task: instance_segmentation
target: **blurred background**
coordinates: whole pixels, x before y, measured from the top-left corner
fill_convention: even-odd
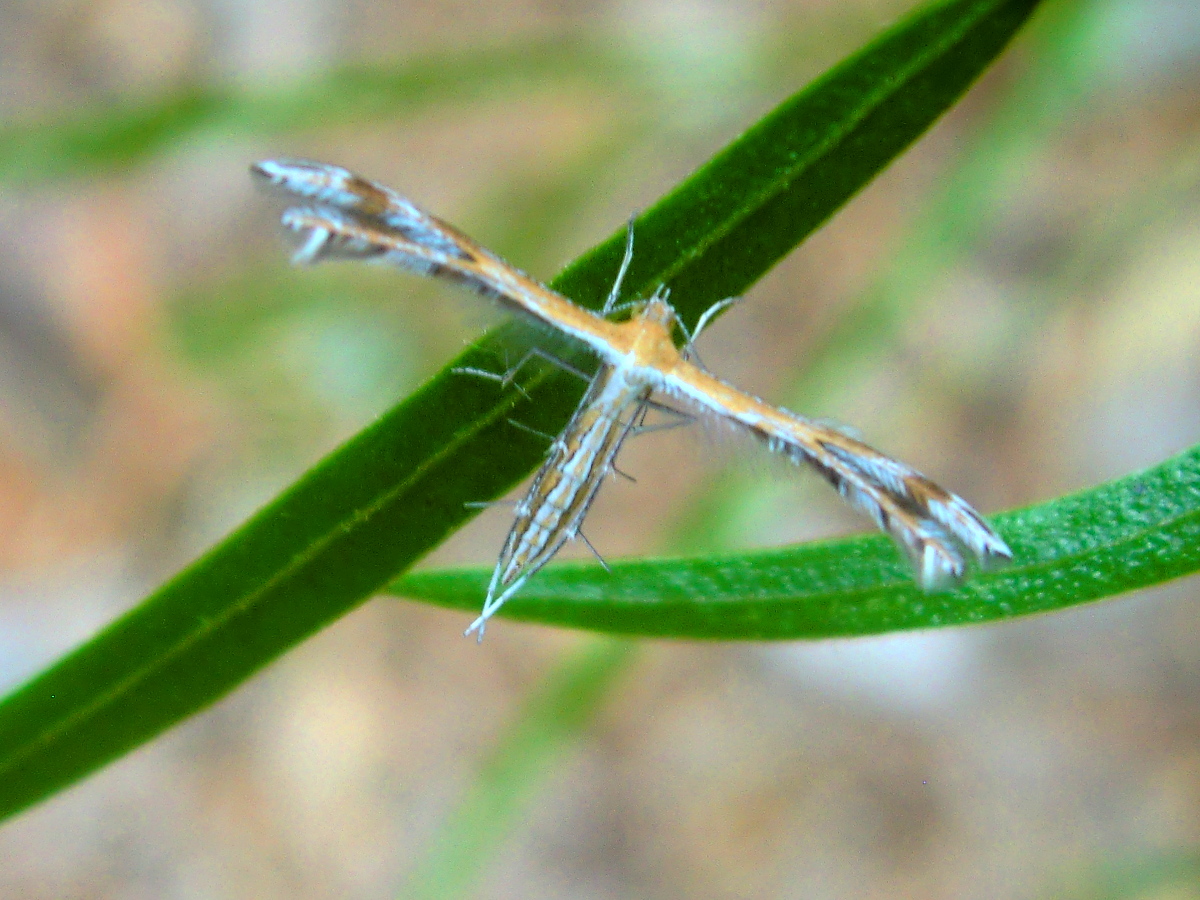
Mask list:
[[[11,688],[84,639],[216,541],[320,457],[418,385],[497,317],[472,295],[407,275],[346,265],[291,271],[275,223],[279,205],[250,189],[247,164],[268,155],[336,161],[393,186],[543,279],[612,231],[780,101],[913,7],[897,0],[667,0],[366,3],[355,0],[6,0],[0,12],[0,681]],[[683,897],[927,898],[1200,897],[1200,601],[1192,578],[1157,590],[1021,622],[865,640],[776,645],[645,642],[625,648],[553,629],[499,622],[481,648],[460,636],[468,616],[377,598],[293,652],[210,710],[0,828],[0,897],[43,898]],[[1200,6],[1188,0],[1055,0],[949,116],[765,279],[701,341],[707,366],[742,387],[806,413],[837,418],[989,511],[1048,499],[1156,463],[1200,438]],[[610,482],[589,518],[588,537],[608,556],[777,545],[864,528],[823,483],[692,427],[630,441],[621,464],[639,483]],[[544,697],[602,658],[592,711],[498,777]],[[497,508],[459,532],[427,565],[492,564],[510,516]],[[513,803],[505,833],[471,842],[472,804],[493,785]]]

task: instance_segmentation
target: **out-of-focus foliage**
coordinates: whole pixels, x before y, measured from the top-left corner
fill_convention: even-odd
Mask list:
[[[199,708],[306,635],[351,607],[467,517],[459,502],[497,494],[538,459],[543,446],[502,422],[512,408],[525,424],[554,432],[578,394],[573,384],[542,372],[530,384],[537,404],[444,377],[322,464],[246,529],[0,707],[0,765],[7,765],[4,808],[13,810],[80,776]],[[911,590],[889,544],[877,537],[730,556],[728,547],[776,540],[754,525],[780,496],[779,479],[739,471],[715,480],[676,516],[675,546],[709,555],[685,562],[640,560],[616,564],[613,576],[573,564],[547,570],[506,610],[516,617],[637,634],[739,638],[861,634],[1017,615],[1071,605],[1171,578],[1194,569],[1195,450],[1132,477],[998,518],[1019,555],[1014,568],[984,576],[957,593],[926,597]],[[654,79],[633,58],[596,50],[607,44],[532,40],[501,49],[435,56],[398,66],[339,66],[294,88],[189,87],[153,101],[98,104],[77,115],[19,117],[0,131],[0,180],[19,190],[62,190],[99,175],[120,179],[210,144],[304,134],[305,141],[354,125],[369,144],[379,123],[406,117],[436,123],[437,110],[538,90],[541,82],[621,94],[620,116],[578,143],[567,161],[530,161],[539,178],[503,173],[467,219],[493,229],[496,249],[525,267],[553,271],[565,256],[553,240],[618,179],[656,153],[641,143],[688,103],[688,91],[735,94],[737,78],[776,78],[764,94],[776,98],[816,72],[840,42],[799,27],[774,29],[771,47],[724,70],[677,59]],[[1004,71],[975,107],[969,147],[885,275],[815,332],[795,370],[788,405],[807,412],[853,404],[897,360],[922,372],[934,418],[949,394],[988,424],[1004,419],[1029,348],[1071,320],[1073,287],[1105,271],[1110,249],[1195,195],[1198,178],[1188,158],[1161,159],[1153,176],[1078,219],[1063,210],[1054,241],[1022,250],[1030,263],[1012,291],[1025,298],[1017,315],[985,306],[987,339],[961,342],[972,365],[947,365],[927,318],[938,317],[937,289],[969,253],[988,259],[1013,249],[980,247],[1008,204],[1024,203],[1025,180],[1057,152],[1064,118],[1082,99],[1116,81],[1126,50],[1112,35],[1140,33],[1111,3],[1053,3],[1018,50],[1020,79]],[[426,328],[394,309],[395,279],[343,270],[287,273],[252,266],[229,277],[186,282],[173,306],[175,338],[190,360],[258,419],[264,452],[298,456],[359,424],[444,362],[459,339],[450,327]],[[933,41],[915,79],[893,81],[867,64],[840,74],[901,101],[857,108],[879,114],[817,135],[831,143],[799,162],[787,158],[800,128],[757,126],[759,150],[709,171],[717,213],[694,190],[691,207],[672,194],[638,231],[638,291],[675,278],[676,299],[690,316],[725,292],[739,291],[832,211],[912,136],[896,121],[915,131],[958,90],[950,76],[965,78],[988,55]],[[541,698],[516,719],[411,884],[418,894],[444,896],[468,891],[566,747],[577,739],[628,657],[628,648],[599,644],[548,677]],[[480,572],[429,571],[395,583],[397,591],[470,610],[480,601]],[[1124,897],[1195,882],[1190,864],[1173,868],[1133,864],[1083,896]],[[566,274],[563,288],[583,301],[603,295],[619,252],[616,235]],[[944,16],[1000,11],[968,35],[990,54],[1026,3],[947,3]],[[876,12],[846,8],[841,37],[852,47],[878,32]],[[476,358],[491,367],[533,336],[510,328]],[[711,149],[712,114],[669,139]],[[1134,353],[1155,344],[1137,328],[1117,329]],[[1049,447],[1060,424],[1046,419],[1034,431]],[[442,296],[409,280],[408,301]],[[752,121],[730,102],[727,124]],[[900,397],[894,422],[919,401]],[[339,424],[322,432],[316,408]],[[1072,471],[1068,485],[1098,481]]]

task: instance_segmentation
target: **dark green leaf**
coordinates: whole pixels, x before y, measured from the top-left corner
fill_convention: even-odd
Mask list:
[[[9,814],[93,771],[221,696],[275,657],[369,597],[462,524],[470,515],[463,503],[498,496],[527,474],[543,455],[543,442],[505,424],[515,404],[528,424],[552,433],[563,426],[581,390],[569,376],[542,373],[529,388],[535,402],[527,406],[519,393],[445,372],[322,462],[247,524],[98,636],[0,703],[0,813]],[[643,296],[663,282],[674,284],[680,311],[692,319],[717,298],[742,291],[857,191],[950,105],[1001,49],[1035,6],[1037,0],[958,0],[917,13],[770,114],[638,220],[639,250],[627,285]],[[567,269],[553,284],[578,302],[594,305],[606,294],[622,251],[623,228]],[[494,366],[490,348],[546,339],[516,324],[499,330],[498,341],[468,352],[456,365]]]

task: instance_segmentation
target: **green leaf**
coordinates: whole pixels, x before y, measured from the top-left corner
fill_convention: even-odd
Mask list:
[[[582,389],[570,376],[542,371],[527,387],[533,399],[445,371],[315,467],[249,522],[100,634],[0,703],[0,814],[9,814],[69,784],[214,701],[278,655],[371,596],[470,517],[464,503],[498,496],[526,475],[544,454],[543,442],[505,423],[517,404],[526,423],[552,433],[564,425]],[[743,290],[830,215],[949,107],[1000,50],[1036,5],[1036,0],[956,0],[914,14],[755,125],[638,220],[638,251],[627,283],[635,296],[644,296],[664,281],[673,285],[681,313],[693,319],[715,300]],[[599,305],[616,271],[624,239],[623,228],[556,278],[554,286],[582,304]],[[548,338],[514,323],[455,361],[454,365],[493,366],[496,349]]]
[[[558,565],[544,570],[501,610],[509,618],[626,634],[719,639],[798,639],[875,634],[900,630],[992,621],[1065,608],[1186,575],[1200,569],[1200,445],[1150,470],[1041,505],[997,516],[993,521],[1014,552],[1015,562],[1002,569],[978,574],[957,590],[925,594],[915,587],[909,569],[889,540],[877,535],[808,544],[786,549],[686,559],[611,561],[611,574],[594,565]],[[473,611],[486,591],[490,569],[413,573],[392,584],[394,594]]]
[[[542,782],[554,771],[554,763],[584,731],[633,656],[633,646],[625,642],[594,641],[572,655],[545,679],[539,691],[530,699],[485,760],[471,788],[439,832],[431,852],[424,857],[401,896],[412,899],[462,896],[479,880],[488,861],[506,841]]]

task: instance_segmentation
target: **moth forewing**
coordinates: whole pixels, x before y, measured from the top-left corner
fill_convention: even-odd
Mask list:
[[[576,304],[497,257],[448,224],[421,209],[389,189],[335,166],[297,161],[263,161],[252,166],[252,172],[276,190],[314,203],[284,211],[283,225],[301,234],[311,231],[294,259],[302,264],[327,259],[353,259],[390,264],[424,275],[440,276],[458,282],[514,311],[582,342],[603,359],[616,362],[613,350],[615,324]]]
[[[320,163],[298,160],[265,160],[251,166],[252,173],[264,184],[282,194],[310,201],[323,209],[336,210],[358,217],[363,222],[373,222],[406,243],[416,244],[449,255],[461,254],[474,243],[448,224],[425,212],[410,201],[385,186],[356,175],[341,167]]]
[[[968,555],[984,565],[1011,559],[1009,547],[966,502],[914,470],[838,429],[770,405],[723,382],[694,363],[674,345],[673,332],[679,323],[663,287],[626,321],[615,322],[584,309],[496,257],[448,225],[387,188],[336,167],[318,163],[267,161],[253,167],[255,174],[269,184],[309,204],[285,211],[283,223],[303,237],[296,262],[343,258],[389,263],[423,274],[450,278],[591,348],[601,365],[568,425],[553,444],[518,511],[494,571],[481,616],[467,629],[482,634],[487,620],[578,531],[586,513],[642,407],[655,389],[713,414],[761,438],[772,451],[815,468],[852,504],[864,511],[899,543],[911,560],[919,585],[932,590],[958,581],[966,572]],[[620,273],[605,305],[605,312],[616,311],[620,282],[632,255],[632,227]],[[700,319],[701,329],[720,304]]]
[[[836,428],[772,406],[725,383],[684,360],[667,377],[664,389],[745,428],[764,442],[771,451],[782,454],[794,462],[810,465],[824,476],[850,504],[868,514],[880,528],[893,537],[911,560],[919,586],[929,591],[956,585],[966,574],[966,550],[984,567],[1012,559],[1008,546],[965,500],[939,486],[916,470]]]
[[[601,364],[569,423],[554,442],[526,494],[517,507],[513,523],[494,570],[482,613],[465,632],[477,631],[481,640],[486,622],[526,581],[551,559],[566,542],[575,538],[604,479],[612,472],[616,456],[652,389],[640,379],[630,379],[627,367]]]

